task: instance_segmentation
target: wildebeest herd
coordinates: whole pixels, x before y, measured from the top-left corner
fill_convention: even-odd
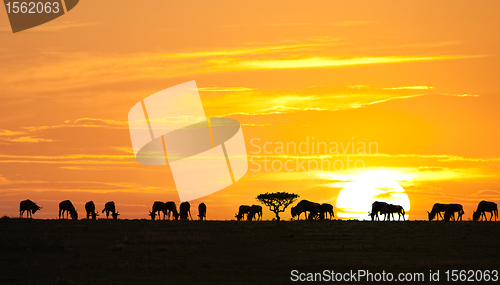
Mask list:
[[[70,200],[64,200],[59,203],[59,219],[64,219],[64,215],[66,212],[66,219],[68,219],[71,215],[71,219],[76,220],[78,219],[78,213],[74,206]],[[33,214],[42,208],[32,201],[28,199],[20,202],[20,216],[22,217],[25,211],[27,212],[27,217],[32,217],[32,213]],[[112,201],[106,203],[102,213],[106,212],[106,218],[110,218],[109,217],[110,212],[113,219],[117,219],[119,214],[115,208],[115,203]],[[95,205],[93,201],[90,201],[85,204],[86,215],[87,219],[93,219],[95,220],[98,214],[95,210]]]
[[[300,215],[304,212],[305,219],[311,219],[309,220],[320,219],[324,219],[328,218],[331,219],[334,217],[333,206],[330,204],[325,203],[321,204],[313,202],[306,200],[301,200],[297,205],[291,208],[291,215],[293,220],[297,215],[297,219],[300,219]],[[309,212],[309,215],[306,213]]]
[[[405,211],[403,207],[399,205],[387,204],[389,203],[376,201],[372,204],[372,208],[370,213],[369,211],[370,218],[371,216],[372,221],[379,220],[380,220],[379,215],[379,214],[384,215],[384,220],[390,220],[391,216],[395,221],[394,217],[394,213],[398,213],[398,222],[400,219],[402,215],[404,221],[405,219]]]
[[[159,220],[161,217],[161,213],[163,213],[163,220],[167,219],[170,220],[171,215],[174,220],[182,219],[188,219],[188,215],[192,219],[189,202],[181,202],[178,213],[176,205],[173,201],[164,202],[158,201],[153,202],[152,210],[149,214],[152,220],[155,220],[157,215]],[[198,213],[199,220],[206,220],[206,213],[207,209],[205,203],[201,203],[198,205],[198,209],[199,215]]]
[[[291,208],[291,215],[293,220],[296,216],[300,220],[300,215],[304,212],[305,219],[314,220],[332,219],[334,216],[333,205],[325,203],[321,204],[302,199],[297,205]],[[190,218],[192,219],[189,202],[181,202],[178,212],[175,202],[171,201],[165,202],[155,201],[149,214],[152,220],[161,219],[161,214],[163,214],[163,220],[168,219],[181,220]],[[428,215],[429,221],[440,219],[446,221],[462,221],[462,217],[465,213],[461,204],[445,204],[435,203]],[[379,215],[384,215],[383,221],[395,220],[394,213],[398,214],[398,222],[402,217],[405,221],[405,211],[402,206],[390,204],[385,202],[375,201],[372,205],[371,211],[368,213],[372,221],[380,220]],[[498,209],[496,203],[482,200],[478,205],[472,216],[473,221],[488,220],[486,213],[490,213],[490,222],[493,218],[498,219]],[[262,220],[262,207],[259,205],[241,205],[236,215],[237,221],[241,221],[245,219],[249,221],[256,220]],[[67,220],[70,215],[73,220],[78,220],[78,213],[74,206],[70,200],[65,200],[59,203],[59,219],[64,219],[65,212]],[[20,216],[22,217],[26,211],[26,218],[31,218],[33,214],[42,209],[42,208],[32,201],[28,199],[20,202]],[[116,220],[119,214],[116,210],[114,201],[110,201],[106,203],[102,213],[106,213],[107,220],[110,214]],[[99,214],[95,211],[95,205],[93,201],[90,201],[85,204],[86,218],[95,220]],[[198,216],[199,220],[206,220],[207,206],[203,203],[198,204]]]
[[[251,222],[254,218],[257,220],[262,220],[262,207],[259,205],[254,205],[250,206],[246,205],[241,205],[239,208],[238,212],[239,213],[234,216],[237,218],[237,221],[240,221],[244,219],[244,215],[247,215],[247,220]]]
[[[182,202],[178,213],[175,202],[171,201],[163,203],[159,201],[155,201],[149,214],[152,220],[155,220],[157,215],[159,220],[163,212],[163,219],[171,217],[176,220],[181,219],[187,219],[188,215],[192,220],[189,202]],[[71,215],[71,219],[76,220],[78,219],[78,213],[74,206],[70,200],[65,200],[59,203],[59,219],[64,219],[65,213],[68,220]],[[25,211],[27,218],[31,218],[33,214],[42,208],[32,201],[28,199],[20,202],[20,216],[23,217]],[[106,213],[106,220],[111,215],[112,218],[116,220],[120,214],[116,209],[114,201],[108,201],[105,205],[101,213]],[[85,204],[86,218],[96,220],[98,215],[95,205],[93,201],[89,201]],[[206,220],[207,207],[204,203],[200,203],[198,207],[199,212],[198,216],[200,220]]]

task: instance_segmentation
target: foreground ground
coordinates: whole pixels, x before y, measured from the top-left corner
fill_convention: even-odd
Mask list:
[[[120,220],[75,221],[16,219],[1,218],[0,223],[0,283],[9,284],[291,284],[291,271],[295,269],[301,272],[320,272],[326,269],[344,272],[360,269],[367,269],[373,272],[426,272],[426,281],[430,270],[441,270],[442,281],[446,269],[500,269],[500,222],[374,222],[340,221],[248,222],[218,221],[176,221]]]

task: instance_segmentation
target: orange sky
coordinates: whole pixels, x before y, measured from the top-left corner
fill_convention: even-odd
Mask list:
[[[302,142],[314,138],[314,142],[377,142],[379,153],[350,155],[352,160],[363,160],[369,173],[391,173],[387,179],[400,184],[411,201],[410,219],[424,219],[434,202],[463,204],[467,220],[481,199],[500,202],[499,91],[497,76],[500,70],[499,1],[251,1],[108,1],[86,0],[79,3],[70,13],[39,27],[12,34],[4,8],[0,11],[0,215],[18,216],[19,201],[29,198],[44,207],[36,218],[57,218],[57,203],[70,198],[81,213],[86,201],[93,200],[100,209],[106,201],[114,200],[122,218],[147,218],[148,211],[155,200],[179,202],[170,174],[163,167],[140,165],[133,157],[127,123],[127,113],[135,103],[156,92],[180,83],[196,80],[207,117],[228,117],[236,119],[242,124],[248,152],[257,150],[249,142],[257,138],[261,147],[265,142]],[[191,202],[192,207],[203,201],[208,205],[208,219],[232,219],[239,204],[257,204],[255,197],[260,193],[275,191],[295,192],[303,199],[335,204],[343,184],[357,181],[363,171],[256,171],[251,170],[237,183],[219,192]],[[297,154],[250,154],[249,159],[262,165],[265,158],[283,162]],[[318,153],[300,154],[298,159],[318,159]],[[345,160],[347,155],[335,154],[325,157]],[[266,209],[264,220],[274,216]],[[282,216],[289,219],[289,211]]]

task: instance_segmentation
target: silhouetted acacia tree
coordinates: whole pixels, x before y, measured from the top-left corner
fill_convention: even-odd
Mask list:
[[[280,221],[279,212],[284,212],[287,207],[291,204],[299,197],[297,194],[284,192],[277,192],[275,193],[267,193],[258,195],[257,198],[260,202],[269,207],[270,210],[276,214],[276,219]]]

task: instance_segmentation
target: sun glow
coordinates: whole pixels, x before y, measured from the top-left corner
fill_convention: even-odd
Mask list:
[[[382,169],[372,171],[366,171],[360,174],[329,174],[330,177],[334,182],[328,185],[329,187],[342,188],[337,198],[336,205],[338,210],[337,217],[344,219],[352,219],[369,220],[368,213],[371,209],[371,204],[375,201],[379,201],[402,206],[406,211],[410,211],[410,202],[408,196],[403,188],[397,181],[409,181],[412,177],[411,175],[399,173],[394,171]],[[405,215],[405,219],[408,219],[409,215]]]

